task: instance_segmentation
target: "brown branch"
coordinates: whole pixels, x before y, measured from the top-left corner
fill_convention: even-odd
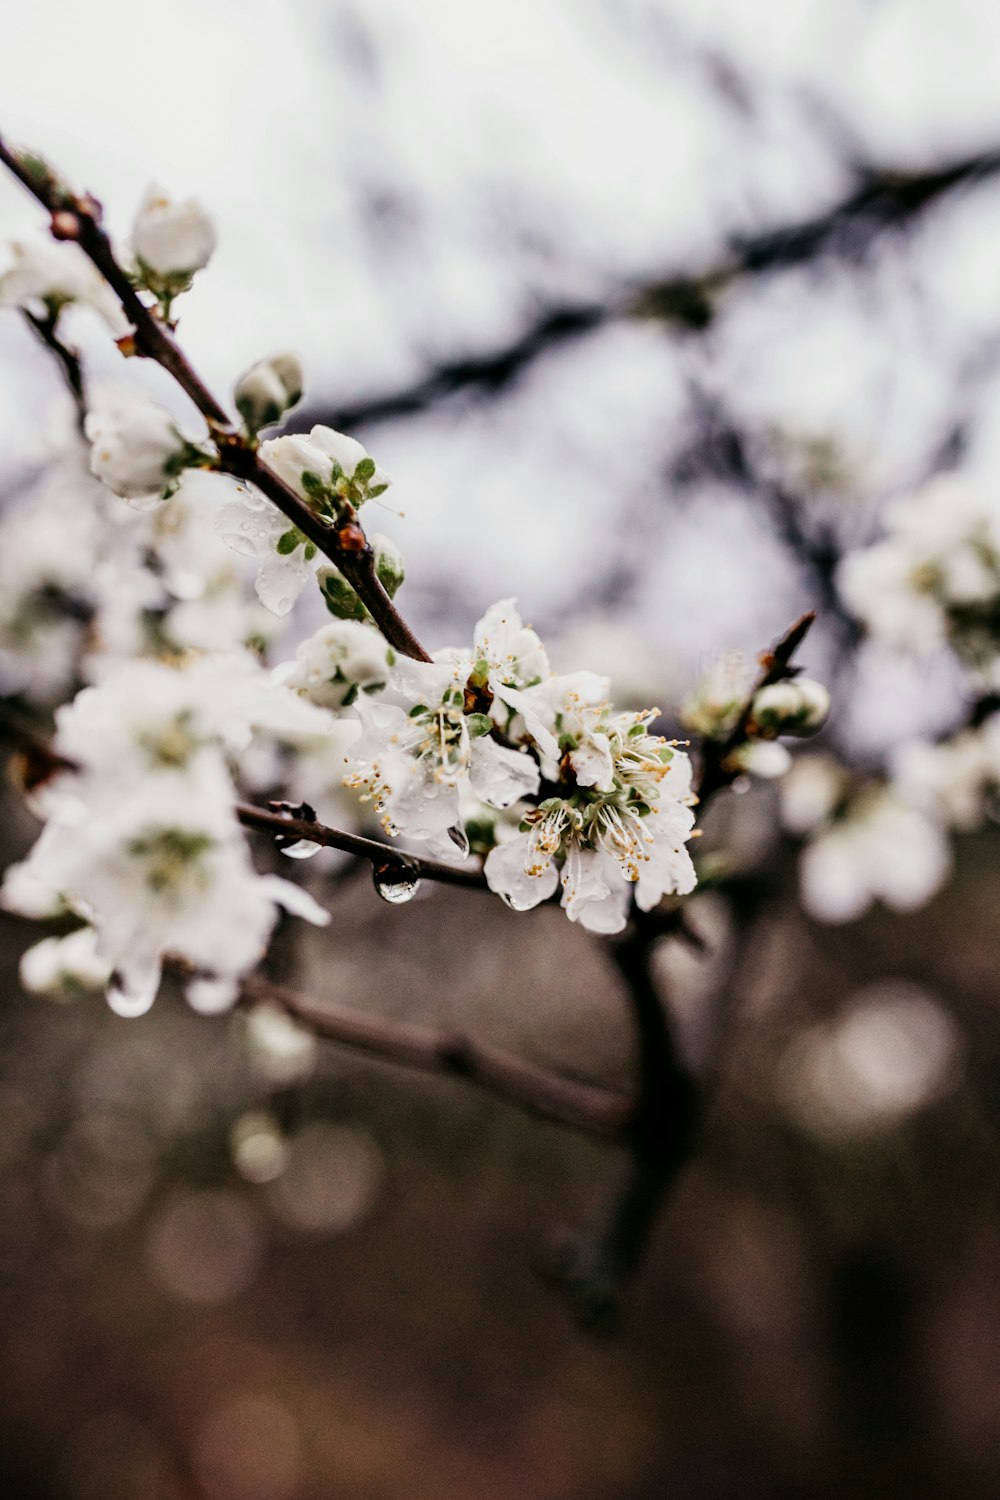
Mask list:
[[[613,1332],[617,1326],[627,1288],[640,1267],[663,1202],[695,1148],[702,1110],[700,1085],[682,1061],[652,974],[652,952],[664,929],[662,921],[648,921],[645,914],[636,910],[624,935],[607,945],[625,986],[636,1032],[637,1076],[636,1104],[624,1131],[630,1158],[598,1228],[559,1239],[543,1266],[544,1273],[567,1292],[583,1325],[597,1332]]]
[[[0,160],[51,214],[53,237],[77,242],[115,293],[135,331],[136,352],[162,365],[203,415],[218,450],[220,466],[224,471],[253,484],[292,521],[295,527],[340,569],[356,591],[387,640],[402,654],[418,660],[431,659],[397,610],[376,576],[373,551],[356,521],[355,509],[345,502],[337,526],[330,526],[262,461],[253,441],[241,432],[192,367],[168,328],[142,300],[117,258],[101,223],[102,207],[92,196],[73,194],[52,170],[36,160],[13,150],[0,137]]]
[[[992,149],[915,173],[868,166],[856,171],[854,190],[815,216],[734,240],[729,250],[701,268],[640,284],[623,284],[613,289],[605,301],[549,306],[509,344],[486,353],[445,362],[408,387],[333,407],[315,403],[309,419],[342,428],[421,413],[470,390],[492,395],[509,388],[541,357],[618,319],[655,318],[698,338],[714,325],[723,293],[744,279],[763,277],[829,256],[856,263],[882,231],[902,229],[948,195],[1000,174],[1000,150]]]
[[[315,1002],[293,990],[252,977],[243,982],[242,995],[245,1002],[272,1002],[322,1037],[379,1059],[417,1070],[460,1077],[539,1116],[603,1136],[618,1136],[626,1127],[630,1114],[630,1102],[616,1093],[555,1074],[497,1048],[475,1042],[460,1033],[441,1032],[385,1018],[358,1015]]]
[[[478,889],[489,889],[481,869],[470,870],[396,850],[378,841],[350,832],[334,829],[314,820],[267,809],[246,803],[238,803],[235,808],[240,821],[244,826],[279,835],[305,840],[353,854],[371,862],[377,875],[381,869],[388,874],[408,875],[416,879],[424,878],[446,884]]]

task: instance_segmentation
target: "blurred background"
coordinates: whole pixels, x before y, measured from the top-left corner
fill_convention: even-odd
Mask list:
[[[899,738],[947,729],[960,713],[960,680],[948,656],[914,659],[857,637],[831,582],[839,554],[874,535],[882,506],[947,467],[992,490],[1000,460],[1000,13],[988,0],[760,0],[514,0],[511,4],[193,1],[43,0],[5,14],[0,127],[99,195],[122,237],[149,182],[204,199],[219,219],[220,251],[182,307],[181,340],[221,391],[258,357],[287,345],[303,356],[308,388],[293,428],[320,420],[357,434],[395,478],[383,522],[407,557],[406,614],[432,646],[464,638],[488,602],[514,593],[557,665],[612,672],[622,699],[674,705],[719,651],[764,647],[805,607],[821,613],[802,658],[836,693],[828,744],[857,767],[878,767]],[[742,907],[707,892],[692,910],[715,955],[662,954],[663,989],[691,1063],[715,1079],[704,1142],[665,1211],[618,1338],[586,1336],[533,1266],[554,1231],[597,1214],[616,1180],[620,1153],[438,1079],[416,1079],[285,1032],[195,1016],[168,994],[142,1020],[122,1021],[97,1000],[57,1007],[18,992],[17,957],[38,932],[4,917],[0,1071],[0,1486],[14,1497],[290,1500],[481,1495],[576,1500],[751,1496],[992,1496],[1000,1450],[1000,1226],[997,1219],[997,837],[988,831],[960,844],[955,881],[926,911],[823,928],[798,911],[793,854],[778,841],[772,793],[763,787],[715,809],[746,866]],[[338,937],[298,954],[303,987],[319,997],[466,1030],[572,1075],[627,1089],[633,1043],[616,977],[599,949],[552,910],[521,919],[474,894],[440,890],[390,913],[363,879],[340,879]],[[18,318],[0,318],[0,485],[14,498],[44,466],[72,420],[57,376]],[[3,239],[37,227],[37,209],[14,182],[0,182]],[[5,791],[4,857],[21,855],[35,827]],[[78,339],[99,372],[118,359],[92,325]]]

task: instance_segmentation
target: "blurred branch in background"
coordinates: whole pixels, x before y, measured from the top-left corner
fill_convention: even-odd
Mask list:
[[[623,289],[604,303],[550,308],[512,344],[487,355],[445,363],[411,387],[360,401],[332,406],[314,401],[304,407],[304,420],[347,429],[422,412],[460,393],[496,395],[514,382],[542,355],[607,323],[622,319],[654,319],[698,335],[711,328],[720,296],[739,282],[784,270],[827,256],[850,261],[858,260],[887,231],[905,229],[924,212],[950,194],[995,176],[1000,170],[1000,150],[988,150],[920,172],[891,171],[875,168],[858,168],[856,191],[819,215],[734,241],[730,255],[714,266]]]

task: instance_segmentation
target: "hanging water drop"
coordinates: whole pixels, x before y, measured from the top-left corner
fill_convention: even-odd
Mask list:
[[[448,829],[448,836],[464,858],[468,857],[470,850],[470,844],[468,836],[462,824],[456,824]]]
[[[279,844],[280,852],[290,858],[303,860],[311,858],[319,852],[322,846],[310,840],[301,839],[286,845]]]
[[[322,845],[307,838],[296,837],[290,834],[276,833],[275,844],[281,853],[293,859],[309,859],[319,852]],[[282,815],[303,822],[316,822],[316,814],[314,808],[306,802],[294,804],[286,801],[272,800],[268,805],[271,810]]]
[[[506,891],[501,890],[498,894],[503,903],[511,910],[517,912],[523,912],[531,909],[537,902],[530,900],[518,900],[513,895]]]
[[[401,856],[392,861],[378,864],[373,867],[373,881],[377,894],[384,900],[392,904],[404,904],[412,899],[417,893],[420,883],[418,867],[411,861]]]

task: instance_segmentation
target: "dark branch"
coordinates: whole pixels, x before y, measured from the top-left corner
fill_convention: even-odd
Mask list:
[[[240,822],[245,826],[284,837],[305,840],[353,854],[371,862],[376,875],[383,871],[388,877],[393,874],[482,890],[488,889],[482,870],[462,868],[396,850],[378,841],[350,832],[334,829],[314,820],[258,807],[252,804],[238,803],[236,809]]]
[[[563,1238],[545,1266],[548,1275],[566,1289],[583,1323],[597,1331],[612,1331],[617,1323],[627,1288],[641,1265],[662,1204],[694,1148],[702,1110],[697,1081],[681,1061],[652,973],[652,954],[662,926],[644,920],[644,914],[636,911],[624,936],[609,947],[625,986],[636,1032],[637,1058],[637,1098],[626,1132],[630,1158],[599,1229]]]
[[[554,1074],[496,1048],[485,1046],[457,1033],[444,1033],[392,1020],[344,1012],[313,1001],[295,991],[251,977],[241,985],[245,1002],[271,1002],[324,1038],[382,1060],[426,1072],[445,1074],[462,1078],[537,1115],[604,1136],[616,1136],[625,1129],[631,1110],[629,1101],[615,1093]]]
[[[880,232],[905,226],[947,194],[1000,172],[1000,151],[986,151],[927,171],[912,173],[865,169],[856,174],[857,187],[850,195],[815,217],[732,241],[729,251],[715,265],[638,286],[623,286],[605,302],[546,308],[523,334],[507,347],[474,357],[447,362],[411,386],[369,400],[310,409],[306,419],[344,428],[424,411],[461,392],[497,393],[512,384],[539,356],[613,320],[632,317],[654,317],[696,334],[713,324],[720,294],[742,277],[754,277],[788,269],[827,254],[854,259],[864,254]]]

